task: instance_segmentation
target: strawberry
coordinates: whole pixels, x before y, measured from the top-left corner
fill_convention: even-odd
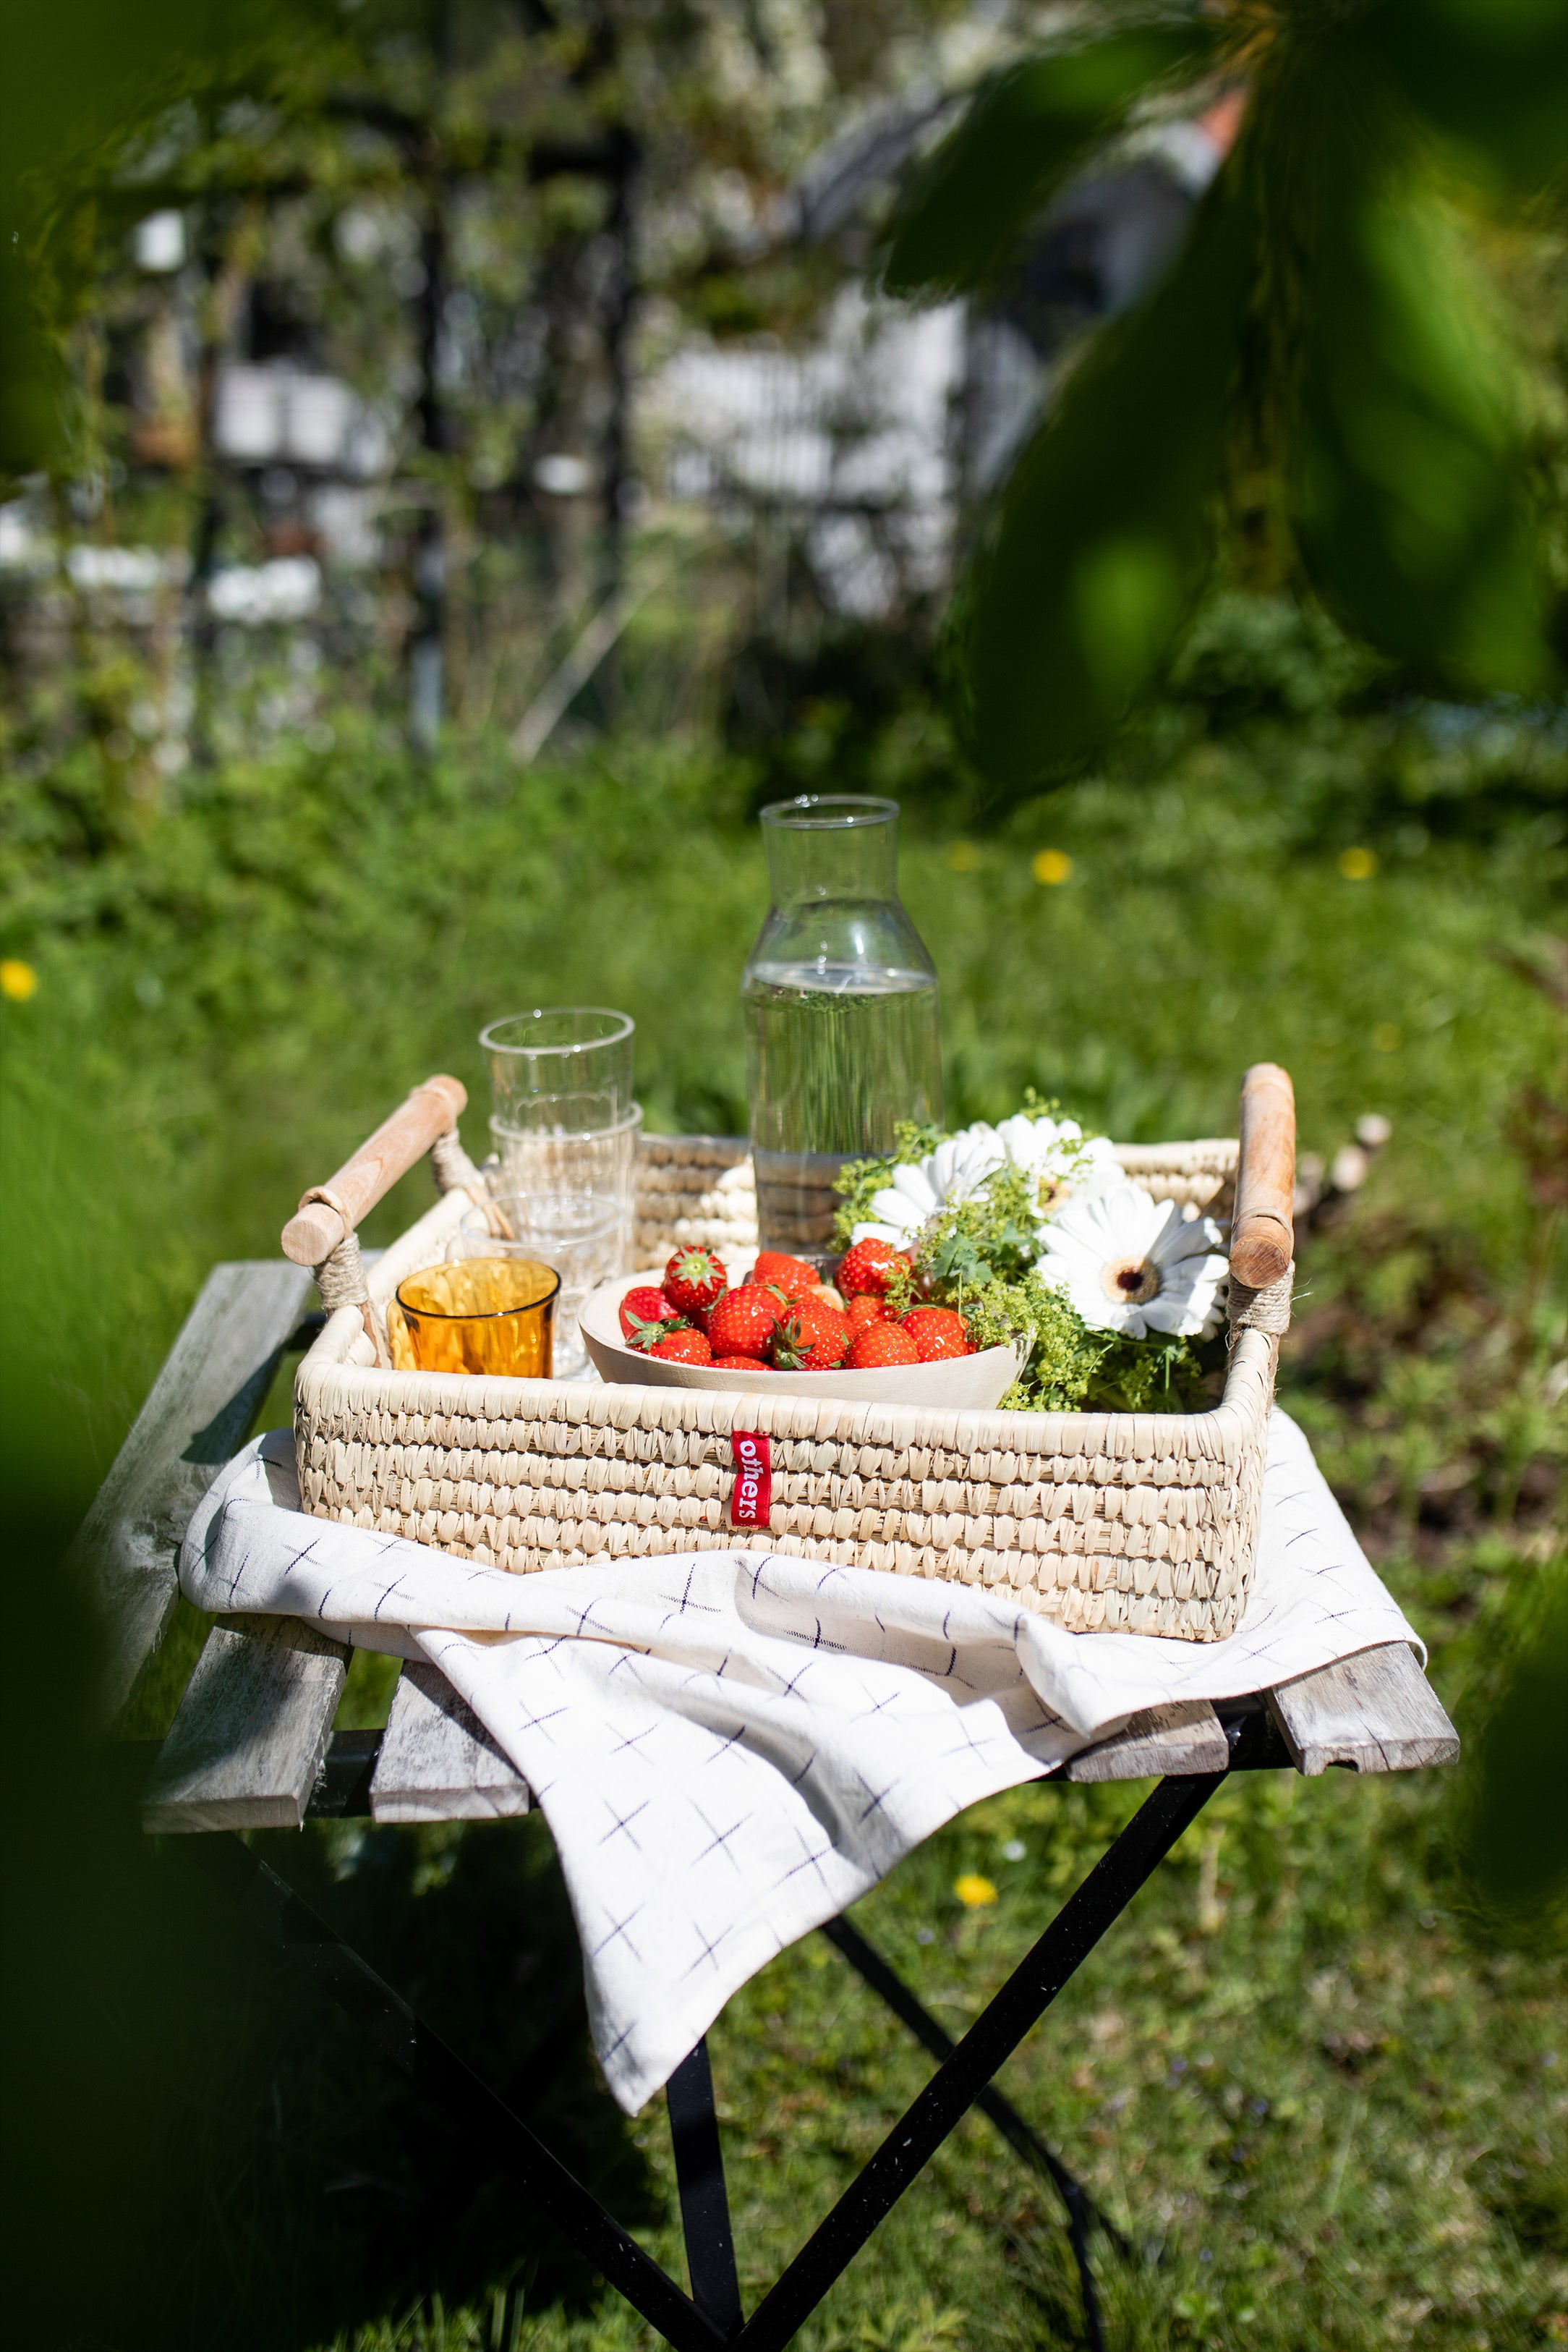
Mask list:
[[[936,1307],[919,1307],[906,1312],[899,1327],[914,1339],[921,1362],[948,1360],[974,1352],[963,1318],[954,1310]]]
[[[622,1329],[627,1340],[634,1342],[639,1327],[650,1323],[665,1324],[676,1316],[676,1308],[662,1290],[650,1285],[641,1285],[628,1291],[620,1302],[619,1314]]]
[[[818,1303],[809,1295],[789,1311],[774,1330],[768,1355],[776,1370],[829,1370],[842,1365],[851,1337],[848,1318],[841,1312]]]
[[[713,1360],[714,1368],[741,1370],[754,1373],[765,1368],[757,1359],[739,1355],[716,1356]]]
[[[764,1357],[774,1329],[787,1304],[770,1286],[747,1284],[726,1291],[711,1309],[707,1318],[708,1336],[716,1356],[745,1356],[759,1362]]]
[[[847,1312],[852,1336],[871,1323],[892,1319],[883,1299],[874,1293],[861,1293],[847,1301]]]
[[[819,1275],[814,1267],[801,1259],[777,1251],[763,1251],[757,1256],[748,1280],[779,1288],[791,1303],[799,1301],[810,1292],[821,1286]]]
[[[708,1341],[702,1332],[688,1326],[683,1325],[666,1332],[646,1350],[652,1356],[665,1360],[708,1366],[712,1360],[712,1350]]]
[[[869,1294],[880,1296],[887,1289],[888,1278],[896,1266],[909,1265],[909,1258],[881,1239],[869,1237],[853,1245],[840,1263],[835,1285],[844,1297]]]
[[[632,1331],[628,1336],[628,1344],[638,1352],[651,1353],[658,1344],[672,1334],[693,1328],[685,1318],[672,1315],[659,1320],[636,1321]]]
[[[902,1327],[889,1320],[866,1323],[854,1336],[845,1360],[848,1369],[873,1369],[899,1364],[912,1364],[921,1360],[915,1340]]]
[[[663,1289],[676,1311],[691,1318],[705,1316],[726,1290],[729,1280],[725,1266],[713,1252],[701,1246],[683,1246],[672,1255],[665,1268]]]

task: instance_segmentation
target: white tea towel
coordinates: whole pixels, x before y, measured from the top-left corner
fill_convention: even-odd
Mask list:
[[[998,1592],[741,1549],[630,1559],[516,1577],[405,1539],[300,1515],[290,1432],[259,1438],[219,1478],[192,1518],[182,1558],[182,1587],[199,1610],[301,1614],[353,1645],[429,1661],[446,1675],[528,1781],[557,1843],[581,1941],[593,2039],[608,2081],[629,2113],[661,2085],[739,1987],[779,1951],[860,1897],[918,1843],[974,1801],[1042,1773],[1151,1705],[1252,1693],[1375,1644],[1416,1638],[1365,1559],[1294,1423],[1277,1412],[1271,1425],[1257,1578],[1244,1621],[1231,1638],[1208,1645],[1123,1633],[1072,1634]]]

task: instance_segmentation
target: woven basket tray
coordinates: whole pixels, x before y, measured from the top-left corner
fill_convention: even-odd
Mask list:
[[[1213,1411],[1188,1415],[940,1412],[790,1397],[402,1372],[376,1363],[378,1314],[405,1276],[439,1259],[470,1195],[455,1189],[381,1258],[368,1278],[369,1306],[339,1305],[298,1370],[294,1401],[297,1451],[304,1507],[315,1515],[401,1535],[517,1572],[712,1548],[766,1549],[994,1589],[1076,1631],[1120,1630],[1211,1642],[1235,1629],[1250,1589],[1279,1332],[1288,1318],[1289,1271],[1257,1290],[1232,1277],[1232,1351],[1223,1398]],[[744,1145],[726,1139],[647,1138],[641,1160],[635,1249],[639,1263],[656,1263],[680,1241],[756,1243],[755,1205]],[[1229,1218],[1238,1194],[1238,1144],[1212,1141],[1121,1150],[1123,1167],[1150,1192]],[[1241,1169],[1233,1269],[1244,1224],[1254,1242],[1288,1217],[1294,1125],[1284,1139],[1278,1105],[1289,1079],[1263,1066],[1273,1092],[1272,1124],[1256,1110]],[[771,1443],[770,1524],[737,1532],[730,1523],[735,1432],[762,1432]]]

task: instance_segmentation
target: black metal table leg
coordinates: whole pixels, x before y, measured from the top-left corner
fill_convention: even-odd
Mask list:
[[[780,2352],[972,2104],[981,2102],[993,2076],[1227,1776],[1164,1780],[1082,1884],[772,2288],[749,2321],[742,2323],[706,2046],[699,2044],[672,2077],[669,2100],[695,2301],[688,2297],[528,2127],[299,1897],[236,1836],[219,1833],[181,1843],[289,1961],[301,1965],[466,2132],[472,2146],[536,2196],[565,2236],[678,2352]],[[1016,2126],[1029,2149],[1050,2154],[998,2094],[984,2110]]]
[[[739,2333],[743,2316],[709,2060],[705,2037],[668,2078],[666,2092],[692,2294],[695,2305],[727,2339]]]
[[[780,2352],[958,2121],[1225,1779],[1222,1774],[1163,1780],[1107,1851],[765,2297],[736,2341],[737,2352]]]
[[[340,2006],[367,2028],[382,2050],[456,2119],[475,2147],[535,2197],[573,2245],[680,2352],[722,2352],[727,2337],[550,2151],[365,1962],[236,1836],[219,1833],[180,1843],[291,1962],[304,1967]]]
[[[1104,2339],[1087,2243],[1092,2227],[1099,2226],[1124,2255],[1131,2251],[1119,2230],[1099,2210],[1081,2183],[992,2083],[974,2101],[1030,2168],[1052,2180],[1066,2208],[1070,2241],[1077,2268],[1090,2352],[1103,2352]],[[825,1922],[821,1931],[884,2002],[938,2061],[945,2061],[957,2045],[904,1981],[845,1916]]]

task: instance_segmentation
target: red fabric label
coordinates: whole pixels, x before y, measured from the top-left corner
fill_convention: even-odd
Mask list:
[[[770,1442],[766,1433],[732,1431],[732,1446],[737,1476],[730,1505],[730,1525],[736,1528],[768,1527],[771,1505]]]

